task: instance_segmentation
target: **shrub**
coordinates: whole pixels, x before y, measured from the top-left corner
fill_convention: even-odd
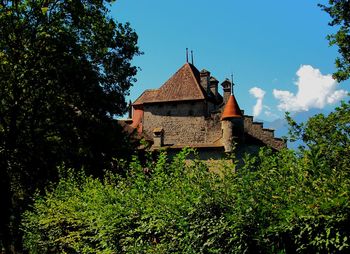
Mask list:
[[[293,125],[297,134],[303,136],[305,147],[298,151],[284,150],[275,153],[268,149],[262,149],[257,157],[245,157],[243,167],[236,171],[235,164],[222,162],[220,167],[212,173],[203,162],[196,159],[189,161],[185,159],[193,150],[185,149],[169,161],[165,152],[161,152],[156,160],[148,159],[144,165],[135,158],[128,166],[128,172],[125,177],[109,174],[102,180],[70,173],[63,177],[56,186],[49,189],[45,196],[35,195],[33,208],[23,215],[24,244],[30,253],[245,253],[350,253],[350,233],[349,224],[350,204],[349,199],[350,181],[348,165],[349,157],[345,155],[349,150],[349,107],[345,103],[341,107],[327,117],[321,115],[313,118],[304,126]]]
[[[56,187],[49,190],[44,197],[37,195],[32,210],[25,213],[23,217],[24,244],[31,253],[112,253],[123,252],[132,253],[153,252],[162,253],[171,252],[222,253],[229,249],[230,243],[230,231],[225,215],[231,205],[228,188],[227,178],[209,172],[205,164],[197,160],[189,162],[185,160],[192,150],[186,149],[181,152],[169,163],[165,152],[160,153],[155,163],[149,160],[144,167],[136,158],[131,164],[128,175],[124,178],[115,175],[107,174],[103,181],[82,175],[74,175],[70,173],[65,177],[61,179]],[[226,173],[232,177],[232,168]]]

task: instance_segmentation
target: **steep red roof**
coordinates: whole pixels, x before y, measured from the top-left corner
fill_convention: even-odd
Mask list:
[[[156,100],[158,93],[159,89],[155,89],[151,90],[152,89],[147,89],[137,98],[133,104],[134,105],[140,105],[146,102],[152,102]]]
[[[234,96],[235,95],[230,95],[230,96],[226,104],[223,112],[221,118],[221,120],[223,120],[231,118],[238,118],[242,117],[242,113],[236,100]]]
[[[189,100],[198,100],[205,99],[205,93],[202,88],[200,84],[200,74],[198,70],[193,65],[189,63],[185,63],[178,71],[157,90],[146,90],[132,105],[137,105],[145,103],[160,102],[178,101]]]

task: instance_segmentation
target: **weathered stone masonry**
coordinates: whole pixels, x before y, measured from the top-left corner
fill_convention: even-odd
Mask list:
[[[217,117],[208,117],[204,116],[206,108],[203,102],[184,102],[183,103],[159,104],[151,104],[144,107],[143,126],[144,131],[147,135],[152,136],[153,130],[158,127],[162,127],[164,131],[164,145],[183,144],[198,144],[211,143],[220,138],[220,124]]]

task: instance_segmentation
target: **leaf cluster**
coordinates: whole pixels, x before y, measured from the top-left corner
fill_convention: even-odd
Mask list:
[[[334,77],[340,82],[346,80],[350,77],[350,14],[350,0],[329,0],[329,4],[325,5],[319,4],[323,11],[328,13],[332,19],[329,23],[330,26],[338,27],[338,31],[336,33],[328,35],[327,38],[329,41],[330,45],[335,45],[339,47],[338,52],[340,53],[340,57],[337,58],[335,62],[338,72],[334,73]]]

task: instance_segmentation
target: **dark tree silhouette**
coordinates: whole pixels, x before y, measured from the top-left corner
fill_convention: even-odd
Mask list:
[[[19,244],[18,228],[19,214],[28,202],[28,197],[37,189],[42,189],[48,181],[57,178],[57,167],[62,164],[74,168],[84,167],[89,173],[95,173],[97,169],[108,168],[112,158],[121,153],[124,140],[114,118],[126,112],[126,103],[124,97],[128,92],[137,70],[131,63],[132,58],[140,53],[137,44],[137,35],[128,24],[117,23],[109,15],[108,5],[114,1],[86,0],[74,1],[64,0],[18,1],[0,0],[0,200],[1,204],[0,229],[0,246],[10,253],[10,249]]]

